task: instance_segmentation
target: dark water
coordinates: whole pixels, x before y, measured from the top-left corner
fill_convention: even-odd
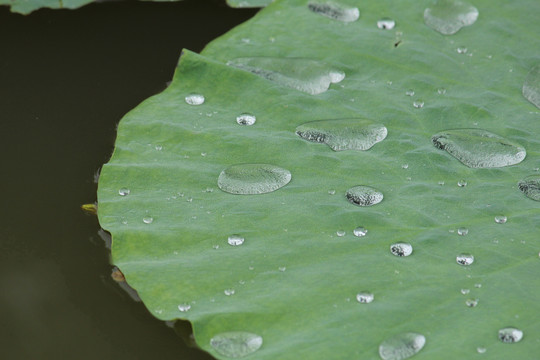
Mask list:
[[[173,330],[151,316],[142,304],[133,301],[112,279],[108,252],[98,234],[99,226],[95,216],[85,215],[79,208],[81,204],[94,202],[96,198],[94,175],[112,152],[117,122],[124,114],[146,98],[162,90],[171,78],[182,47],[198,52],[211,40],[254,15],[255,11],[228,9],[221,1],[203,0],[185,1],[178,3],[113,2],[88,5],[78,10],[41,10],[26,17],[10,13],[6,7],[0,7],[0,134],[2,141],[0,240],[0,359],[212,359],[205,353],[187,346]]]

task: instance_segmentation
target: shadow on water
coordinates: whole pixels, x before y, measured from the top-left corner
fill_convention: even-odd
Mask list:
[[[183,322],[168,325],[152,317],[141,303],[134,301],[111,277],[108,251],[98,233],[99,227],[96,217],[83,214],[80,204],[95,202],[97,188],[92,178],[112,152],[117,122],[124,114],[146,98],[162,90],[171,78],[182,47],[199,52],[206,43],[254,15],[255,10],[230,10],[219,1],[185,0],[178,3],[110,2],[89,5],[77,10],[40,10],[28,16],[13,14],[5,7],[0,7],[0,122],[3,146],[1,186],[2,194],[0,241],[0,354],[3,359],[210,359],[210,355],[186,345],[174,332],[182,333],[189,340],[189,325]]]

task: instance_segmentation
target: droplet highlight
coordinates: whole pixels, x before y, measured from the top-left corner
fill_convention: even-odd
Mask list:
[[[200,105],[204,103],[205,102],[205,98],[203,95],[199,94],[191,94],[185,97],[185,102],[190,105]]]
[[[308,4],[308,9],[315,13],[332,19],[341,21],[346,22],[351,22],[355,21],[359,18],[360,14],[359,10],[355,7],[351,7],[334,1],[310,1]]]
[[[538,108],[540,108],[540,63],[531,69],[528,73],[525,79],[522,89],[522,93],[524,97]]]
[[[529,198],[536,201],[540,201],[540,175],[532,175],[525,178],[518,182],[518,187],[520,191],[521,191]]]
[[[258,350],[263,345],[263,340],[261,336],[252,333],[240,331],[235,331],[233,332],[226,332],[215,335],[210,341],[210,345],[221,355],[232,358],[240,358],[251,354]]]
[[[233,194],[262,194],[272,192],[283,187],[289,183],[291,179],[291,173],[285,169],[274,165],[266,164],[238,164],[229,167],[221,172],[218,178],[218,187],[225,192]]]
[[[516,328],[512,327],[506,327],[504,328],[499,330],[498,333],[498,339],[504,343],[515,343],[520,341],[523,337],[523,332],[520,330]]]
[[[361,119],[342,119],[338,120],[322,120],[309,122],[301,125],[296,128],[296,134],[305,140],[318,143],[326,143],[333,151],[356,150],[368,150],[377,143],[385,139],[387,135],[387,129],[384,125]]]
[[[477,20],[479,13],[477,9],[467,2],[456,0],[435,0],[430,7],[426,8],[424,12],[424,20],[425,24],[434,30],[444,35],[451,35],[459,31],[463,27],[472,25]]]
[[[347,200],[351,203],[355,205],[364,207],[369,206],[375,205],[379,203],[383,200],[383,194],[378,190],[372,187],[368,186],[361,185],[359,186],[355,186],[347,190],[346,195]]]
[[[236,122],[240,125],[245,125],[250,126],[256,123],[256,118],[254,115],[247,113],[243,113],[236,117]]]
[[[406,257],[411,255],[413,251],[413,248],[411,244],[407,243],[395,243],[390,246],[390,250],[393,255],[400,257]]]
[[[460,265],[466,266],[471,265],[474,261],[474,256],[470,254],[464,253],[460,254],[456,257],[456,262]]]
[[[396,23],[395,22],[395,21],[389,18],[383,18],[377,21],[377,26],[379,29],[390,30],[394,28]]]
[[[363,237],[367,235],[368,231],[365,227],[358,227],[353,230],[353,234],[358,237]]]
[[[526,156],[526,150],[521,145],[488,131],[479,129],[456,129],[452,130],[447,130],[433,135],[431,139],[435,147],[446,151],[465,165],[471,168],[491,168],[508,166],[520,163]]]
[[[361,292],[356,295],[356,298],[359,303],[371,303],[374,299],[374,294],[369,292]]]
[[[410,332],[398,334],[382,342],[379,347],[379,354],[382,360],[401,360],[409,358],[418,353],[424,346],[426,342],[425,337],[421,334]]]
[[[230,235],[227,240],[229,245],[234,246],[239,246],[243,244],[245,240],[245,238],[239,235],[235,234],[234,235]]]

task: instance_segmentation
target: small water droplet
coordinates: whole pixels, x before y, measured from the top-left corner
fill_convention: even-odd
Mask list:
[[[540,63],[531,69],[528,73],[524,82],[522,89],[522,93],[525,98],[537,107],[540,108]]]
[[[482,354],[486,352],[488,350],[484,347],[477,347],[477,352],[480,354]]]
[[[506,327],[504,328],[499,330],[498,333],[498,338],[504,343],[514,343],[518,342],[522,339],[523,335],[522,331],[516,328],[512,327]]]
[[[362,237],[366,235],[367,235],[368,231],[366,228],[362,227],[358,227],[353,230],[353,234],[358,237]]]
[[[235,290],[231,288],[227,289],[226,290],[225,288],[224,293],[226,296],[231,296],[235,294]]]
[[[143,222],[147,224],[151,224],[154,220],[154,218],[153,217],[149,215],[145,215],[142,220],[143,220]]]
[[[284,266],[282,266],[277,269],[281,272],[285,272],[286,271],[286,267]]]
[[[186,303],[182,303],[184,304],[179,304],[178,306],[178,310],[182,312],[186,312],[190,310],[191,309],[191,305]]]
[[[424,336],[417,333],[408,332],[406,333],[398,334],[382,342],[379,347],[379,355],[384,360],[401,360],[409,358],[416,354],[424,347],[426,340]]]
[[[387,130],[384,125],[375,123],[362,119],[341,119],[337,120],[322,120],[305,123],[296,128],[296,134],[305,140],[318,143],[326,143],[333,151],[354,150],[368,150],[377,143],[385,139],[387,135]]]
[[[495,216],[494,221],[495,219],[495,222],[499,224],[503,224],[507,222],[507,217],[503,215],[497,215],[499,216]]]
[[[481,288],[482,286],[482,284],[481,283],[478,283],[474,284],[474,287],[477,288]]]
[[[332,190],[328,190],[328,194],[333,195],[335,195],[336,191],[335,189],[330,189]]]
[[[199,94],[191,94],[185,97],[185,102],[190,105],[200,105],[204,103],[205,102],[205,98],[203,95]]]
[[[390,30],[394,28],[395,26],[395,21],[389,18],[383,18],[378,21],[377,22],[377,26],[379,29]]]
[[[130,189],[126,188],[120,188],[118,192],[119,195],[122,196],[126,196],[130,194]]]
[[[460,54],[466,54],[468,50],[466,47],[459,47],[455,50]]]
[[[155,150],[160,151],[164,148],[163,147],[162,145],[155,145]]]
[[[402,166],[402,169],[408,169],[409,165],[407,164],[402,164],[401,168]]]
[[[308,8],[313,12],[327,17],[332,19],[341,21],[346,22],[351,22],[356,21],[359,17],[360,13],[357,7],[350,7],[346,5],[333,1],[310,1],[308,4]]]
[[[476,307],[478,303],[478,299],[468,299],[469,300],[466,300],[465,304],[467,305],[465,306],[472,307]]]
[[[240,331],[235,331],[233,332],[226,332],[215,335],[210,341],[210,345],[221,355],[232,358],[240,358],[251,354],[258,350],[263,345],[263,339],[258,335],[252,333]]]
[[[509,166],[520,163],[526,157],[526,150],[520,145],[488,131],[479,129],[455,129],[441,132],[433,135],[431,139],[434,146],[440,149],[444,150],[470,168],[488,168]]]
[[[468,234],[468,228],[462,227],[458,228],[457,231],[458,235],[464,236]]]
[[[291,173],[287,170],[274,165],[264,164],[238,164],[229,167],[221,172],[218,178],[218,187],[225,192],[233,194],[262,194],[272,192],[279,189],[289,183],[291,179]]]
[[[413,102],[413,106],[416,108],[423,108],[424,106],[424,101],[419,99]]]
[[[445,182],[443,181],[438,181],[438,185],[443,186],[445,185]]]
[[[216,250],[220,248],[221,247],[217,244],[215,244],[211,247]]]
[[[540,201],[540,175],[532,175],[525,178],[518,182],[518,187],[520,191],[521,191],[529,198],[536,201]]]
[[[455,33],[463,27],[472,25],[477,19],[479,13],[475,7],[466,2],[458,0],[435,0],[431,7],[426,8],[424,12],[424,20],[426,25],[435,30],[445,35],[450,35]]]
[[[466,295],[470,293],[470,290],[468,289],[464,289],[466,288],[460,290],[463,295]]]
[[[390,250],[393,255],[400,257],[404,257],[408,256],[412,254],[413,248],[411,244],[407,243],[395,243],[390,246]]]
[[[448,91],[444,88],[439,88],[437,91],[437,92],[439,95],[443,95],[447,93],[445,92]]]
[[[474,261],[474,256],[470,254],[462,253],[463,254],[459,254],[456,258],[456,262],[460,265],[462,265],[466,266],[471,265]]]
[[[240,125],[245,125],[249,126],[254,124],[256,122],[256,118],[254,115],[247,113],[243,113],[236,117],[236,122]]]
[[[467,186],[467,181],[463,179],[462,179],[458,181],[457,184],[459,187],[463,187]]]
[[[232,246],[238,246],[243,244],[245,240],[245,238],[239,235],[235,234],[228,237],[228,244]]]
[[[355,186],[347,190],[346,195],[347,200],[351,203],[358,206],[371,206],[380,203],[383,199],[383,194],[375,188],[368,186],[364,186]]]
[[[343,230],[338,230],[336,233],[338,237],[342,237],[345,236],[346,232]]]
[[[406,90],[405,94],[408,96],[413,96],[415,95],[415,91],[413,89],[410,89]]]
[[[374,294],[373,294],[369,292],[361,292],[356,295],[356,298],[359,303],[371,303],[374,299]]]

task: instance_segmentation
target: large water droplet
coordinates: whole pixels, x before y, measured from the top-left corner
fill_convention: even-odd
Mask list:
[[[371,206],[380,203],[383,199],[383,194],[376,189],[369,186],[355,186],[347,190],[346,195],[347,200],[353,204],[359,206]]]
[[[253,115],[248,113],[244,113],[236,117],[236,120],[239,125],[249,125],[247,126],[253,125],[256,121],[256,117]]]
[[[226,64],[254,73],[259,76],[288,87],[314,95],[327,91],[331,83],[337,83],[343,80],[345,75],[341,70],[337,69],[332,66],[320,61],[302,58],[255,57],[245,57],[232,60]]]
[[[505,327],[507,328],[500,329],[498,332],[498,338],[504,343],[514,343],[518,342],[522,339],[523,335],[522,331],[516,328],[512,327]]]
[[[372,293],[368,292],[361,292],[356,295],[356,298],[359,303],[370,303],[374,300],[374,296]]]
[[[387,130],[384,125],[371,122],[367,120],[359,119],[342,119],[338,120],[327,120],[313,121],[301,125],[296,128],[296,134],[304,139],[312,142],[325,143],[335,151],[350,150],[368,150],[375,144],[385,139],[387,135]]]
[[[239,235],[233,234],[235,235],[230,235],[228,238],[228,244],[232,246],[238,246],[243,244],[245,240],[245,238]]]
[[[467,166],[473,168],[488,168],[510,166],[521,162],[526,157],[526,151],[521,145],[485,130],[477,129],[456,129],[452,130],[447,130],[433,135],[431,139],[435,147],[446,151]]]
[[[390,246],[390,250],[393,255],[400,257],[404,257],[408,256],[412,254],[413,248],[411,244],[407,243],[395,243]]]
[[[358,237],[362,237],[366,235],[367,235],[368,230],[366,228],[362,227],[358,227],[353,230],[353,234]]]
[[[535,66],[531,69],[527,75],[524,83],[522,89],[522,93],[525,98],[532,103],[537,107],[540,108],[540,64]]]
[[[359,17],[360,13],[358,8],[349,6],[333,1],[310,1],[308,4],[308,8],[312,11],[318,14],[337,20],[345,22],[351,22],[356,21]]]
[[[200,105],[204,103],[205,102],[205,98],[203,95],[199,94],[191,94],[185,97],[185,102],[190,105]]]
[[[519,181],[518,186],[519,190],[521,191],[529,198],[536,201],[540,201],[540,175],[534,175],[523,178],[525,179]]]
[[[120,188],[118,192],[119,195],[122,196],[126,196],[130,194],[130,189],[126,188]]]
[[[445,35],[450,35],[455,33],[461,29],[462,27],[472,25],[477,19],[479,13],[475,7],[468,3],[457,0],[435,0],[431,6],[425,9],[424,14],[424,20],[426,25],[435,30]]]
[[[262,346],[263,340],[261,336],[252,333],[239,331],[235,331],[233,332],[226,332],[215,335],[210,341],[210,345],[221,355],[232,358],[238,358],[246,356],[255,352]]]
[[[377,27],[380,29],[390,30],[394,28],[395,26],[395,21],[389,18],[383,18],[378,21],[377,22]]]
[[[503,224],[507,222],[507,216],[503,215],[496,215],[494,219],[496,223],[501,224]]]
[[[401,360],[409,358],[416,354],[424,347],[426,340],[424,336],[417,333],[407,332],[392,337],[382,342],[379,347],[379,355],[384,360]]]
[[[474,261],[474,256],[470,254],[462,253],[463,254],[459,254],[456,258],[456,262],[461,265],[468,266],[466,265],[471,265]]]
[[[262,194],[274,191],[284,186],[290,182],[291,178],[291,173],[287,170],[274,165],[264,164],[238,164],[229,167],[221,172],[218,178],[218,187],[223,191],[234,194]]]

